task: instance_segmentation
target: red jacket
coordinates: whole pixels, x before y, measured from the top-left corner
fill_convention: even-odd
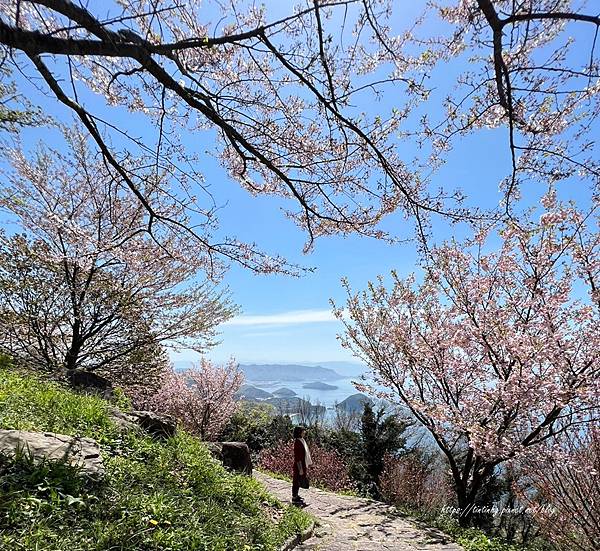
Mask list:
[[[305,458],[306,460],[306,453],[305,448],[301,440],[297,438],[294,442],[294,460],[293,471],[295,476],[300,474],[300,464],[304,475],[307,472],[306,467]]]

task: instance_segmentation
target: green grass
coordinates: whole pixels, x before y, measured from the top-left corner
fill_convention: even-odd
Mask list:
[[[436,528],[448,535],[450,539],[461,545],[465,551],[546,551],[550,550],[545,541],[538,540],[526,546],[510,544],[500,538],[487,536],[481,529],[475,528],[465,528],[461,527],[456,519],[444,514],[436,513],[425,513],[418,510],[407,508],[398,508],[402,513],[428,525]]]
[[[211,458],[205,446],[194,437],[183,432],[162,443],[133,433],[121,434],[108,416],[110,404],[100,398],[75,394],[56,385],[20,375],[7,369],[0,369],[0,428],[45,431],[92,437],[102,444],[106,475],[100,482],[89,479],[67,465],[51,462],[34,462],[25,454],[13,457],[0,456],[0,550],[82,551],[87,550],[169,550],[244,551],[277,549],[286,538],[306,528],[310,523],[310,516],[295,507],[285,508],[267,493],[257,481],[246,476],[230,474]]]

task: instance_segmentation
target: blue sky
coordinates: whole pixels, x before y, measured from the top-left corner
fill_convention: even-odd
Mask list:
[[[347,277],[354,289],[361,290],[379,274],[388,274],[393,268],[402,276],[417,270],[417,252],[413,243],[388,244],[377,240],[358,236],[321,238],[317,241],[314,251],[308,255],[301,254],[306,236],[275,207],[271,198],[252,198],[234,184],[230,184],[230,208],[222,214],[222,222],[232,233],[257,241],[266,251],[276,251],[294,262],[317,268],[314,272],[299,278],[272,275],[260,277],[234,265],[224,277],[243,313],[221,328],[221,343],[208,354],[220,362],[232,356],[242,362],[308,362],[348,360],[353,358],[335,339],[343,327],[332,315],[329,300],[333,298],[338,305],[343,304],[346,295],[340,284],[341,277]],[[497,186],[509,165],[501,130],[483,132],[466,140],[451,156],[450,161],[437,177],[437,181],[462,186],[477,204],[494,206],[502,199]],[[410,235],[413,226],[399,214],[394,214],[385,221],[385,227],[400,235]],[[451,226],[444,220],[436,220],[434,226],[436,240],[445,240],[464,228]]]
[[[335,338],[342,328],[331,314],[330,298],[343,305],[345,295],[340,283],[341,277],[347,277],[353,289],[361,290],[379,274],[387,274],[394,268],[402,276],[417,270],[417,253],[413,243],[390,244],[358,236],[320,238],[309,256],[301,253],[306,237],[281,211],[283,203],[279,198],[253,197],[228,178],[226,173],[210,155],[201,158],[203,174],[218,202],[227,206],[221,210],[220,223],[225,233],[249,242],[256,241],[264,251],[284,255],[289,261],[316,268],[314,272],[298,278],[275,275],[258,276],[234,264],[226,275],[223,283],[230,288],[233,301],[241,307],[241,314],[220,328],[220,344],[208,352],[209,357],[220,362],[233,357],[242,362],[314,362],[352,359],[350,353],[342,349]],[[461,188],[469,198],[468,204],[494,208],[502,198],[497,187],[510,168],[506,128],[495,130],[483,130],[464,139],[451,153],[446,164],[434,177],[433,184],[448,189]],[[31,92],[28,98],[65,123],[71,117],[55,100],[28,85]],[[412,233],[412,223],[397,213],[385,220],[384,227],[396,235],[407,236]],[[449,225],[447,220],[434,220],[434,238],[440,242],[465,229]],[[185,137],[186,144],[209,152],[213,145],[211,133]],[[25,142],[54,139],[48,130],[34,129],[25,134]],[[453,84],[453,72],[438,72],[437,76],[442,90]],[[390,96],[368,107],[370,111],[393,107],[395,98]],[[441,91],[433,94],[428,107],[434,115],[442,95]],[[400,27],[410,22],[415,12],[400,11]],[[194,353],[184,351],[172,355],[174,360],[194,359]],[[100,114],[107,108],[91,95],[88,100]],[[581,193],[577,188],[567,188],[561,191],[567,195]],[[529,196],[535,198],[543,189],[528,191]],[[456,63],[454,74],[464,68],[463,63]],[[140,119],[139,130],[144,133],[144,124]],[[126,114],[133,122],[137,115]]]

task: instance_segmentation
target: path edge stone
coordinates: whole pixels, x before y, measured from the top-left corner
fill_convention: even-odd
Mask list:
[[[289,551],[293,549],[299,545],[303,543],[314,535],[315,525],[316,525],[315,521],[311,521],[310,525],[306,529],[299,533],[289,537],[281,546],[279,551]]]

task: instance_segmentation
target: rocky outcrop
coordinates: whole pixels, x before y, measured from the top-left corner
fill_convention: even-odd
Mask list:
[[[94,440],[86,437],[75,437],[47,432],[32,432],[17,430],[0,430],[0,453],[14,455],[20,450],[39,460],[61,461],[77,467],[86,473],[97,476],[103,476],[104,470],[99,444]]]
[[[134,415],[129,413],[125,413],[116,408],[111,408],[109,415],[111,420],[118,426],[120,430],[124,431],[129,430],[142,430],[138,422],[138,418]]]
[[[130,414],[137,418],[137,423],[147,432],[153,436],[161,438],[167,438],[172,436],[176,433],[177,424],[176,420],[172,417],[168,415],[155,413],[150,411],[134,411]]]
[[[117,409],[113,409],[110,414],[111,420],[122,430],[137,430],[142,429],[151,435],[158,438],[167,438],[172,436],[176,433],[177,424],[176,420],[170,416],[149,411],[133,411],[125,413]]]
[[[212,455],[223,463],[226,468],[252,476],[253,467],[249,448],[247,444],[242,442],[209,442],[207,445]]]
[[[106,378],[96,374],[95,373],[82,370],[67,371],[66,378],[72,387],[99,394],[106,398],[112,397],[114,389],[112,383]]]

